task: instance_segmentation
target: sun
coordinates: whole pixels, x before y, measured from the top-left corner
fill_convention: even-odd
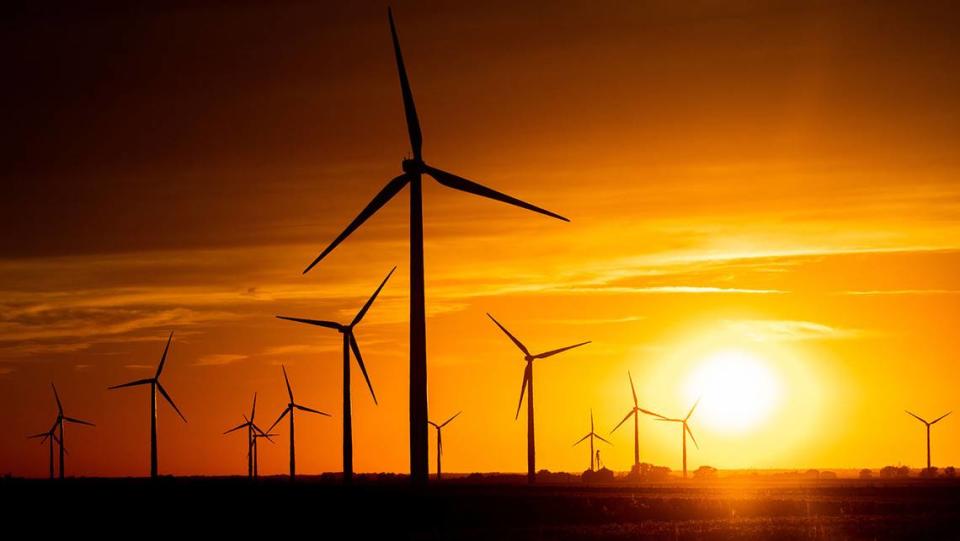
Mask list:
[[[722,432],[745,432],[756,428],[769,418],[779,404],[781,393],[780,382],[766,361],[748,352],[740,350],[724,350],[713,353],[693,370],[686,382],[685,389],[691,400],[703,397],[691,421]]]

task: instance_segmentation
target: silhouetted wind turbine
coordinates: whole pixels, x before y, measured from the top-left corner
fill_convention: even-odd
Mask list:
[[[161,394],[183,421],[187,422],[186,417],[182,414],[159,381],[160,376],[163,370],[169,349],[173,334],[171,331],[154,377],[137,380],[122,384],[109,387],[110,390],[119,388],[143,385],[150,385],[150,412],[151,434],[151,449],[150,453],[151,467],[151,478],[156,478],[158,474],[157,433],[157,390]]]
[[[919,416],[907,410],[904,411],[926,425],[926,447],[927,469],[929,470],[931,466],[931,449],[930,436],[931,426],[935,424],[952,413],[952,411],[945,414],[932,421],[927,421]]]
[[[266,432],[268,435],[272,430],[288,413],[289,415],[290,445],[290,476],[291,480],[295,479],[296,472],[295,453],[294,422],[294,410],[297,409],[329,417],[330,415],[324,412],[312,409],[295,403],[293,393],[285,370],[285,366],[282,366],[284,378],[289,398],[289,403],[275,422],[270,427]]]
[[[699,397],[687,414],[687,416],[682,419],[668,418],[654,414],[658,417],[656,420],[661,421],[674,422],[678,422],[682,424],[682,439],[683,461],[683,478],[687,479],[687,451],[686,436],[689,435],[695,445],[699,450],[699,447],[693,434],[688,425],[688,420],[692,415],[700,400]]]
[[[534,483],[536,471],[535,458],[534,411],[533,360],[543,359],[574,348],[591,343],[588,341],[534,355],[515,337],[491,315],[487,313],[488,317],[500,328],[523,353],[526,364],[521,389],[521,393],[515,418],[518,418],[525,392],[527,393],[528,435],[527,441],[528,457],[528,483]]]
[[[442,428],[453,420],[463,412],[458,412],[439,425],[431,421],[428,421],[429,424],[436,428],[437,434],[437,481],[441,480],[441,467],[442,445]]]
[[[225,435],[243,428],[247,428],[247,445],[248,467],[248,477],[254,477],[254,459],[253,455],[254,445],[254,435],[259,429],[254,423],[256,409],[257,393],[254,393],[253,402],[250,418],[244,417],[245,422],[224,432]]]
[[[639,412],[656,417],[662,418],[664,417],[653,412],[639,407],[637,396],[630,372],[628,370],[628,376],[630,384],[634,406],[618,424],[611,430],[611,434],[615,431],[633,415],[634,421],[634,467],[636,468],[640,465],[639,456]]]
[[[64,445],[64,421],[71,423],[89,426],[95,426],[93,423],[86,421],[70,417],[64,415],[62,404],[55,386],[52,382],[51,385],[56,400],[58,411],[56,422],[59,432],[57,440],[60,449],[59,456],[59,475],[60,479],[64,479],[65,474],[64,457],[65,452]]]
[[[353,332],[354,328],[363,318],[397,267],[394,267],[349,324],[341,324],[336,322],[280,316],[276,316],[280,319],[292,321],[334,329],[342,334],[343,372],[343,470],[344,482],[348,483],[352,480],[353,472],[351,393],[350,374],[350,351],[352,350],[376,405],[377,400],[369,377],[364,364],[357,341]]]
[[[54,459],[54,443],[60,443],[56,433],[57,428],[59,423],[56,419],[50,429],[46,432],[35,434],[27,437],[30,439],[40,438],[41,445],[47,440],[49,444],[49,479],[53,480],[55,478]]]
[[[308,272],[320,261],[391,199],[406,185],[410,185],[410,397],[410,469],[412,481],[424,483],[428,480],[428,430],[426,348],[422,196],[422,175],[426,174],[444,186],[509,204],[566,221],[564,217],[474,182],[428,165],[422,159],[422,134],[391,11],[387,10],[399,77],[409,138],[412,150],[412,159],[403,159],[402,164],[403,174],[390,181],[346,228],[303,272]]]
[[[259,475],[258,462],[258,440],[262,438],[267,439],[270,443],[274,443],[270,436],[275,436],[278,434],[266,433],[261,430],[254,423],[253,425],[254,430],[251,442],[253,461],[253,478],[257,479]]]
[[[594,464],[595,457],[594,450],[594,438],[598,439],[608,444],[612,445],[611,443],[594,432],[594,422],[592,408],[591,411],[590,419],[591,425],[591,429],[589,433],[572,445],[576,446],[580,443],[589,438],[590,440],[590,471],[595,471]]]

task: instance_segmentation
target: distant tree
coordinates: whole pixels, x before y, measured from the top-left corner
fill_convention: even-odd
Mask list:
[[[897,477],[902,478],[908,478],[910,474],[910,470],[909,467],[905,466],[900,466],[897,471]]]
[[[873,473],[871,469],[865,468],[859,471],[859,478],[862,479],[872,479],[873,477]]]
[[[926,479],[933,479],[937,477],[938,469],[937,467],[931,467],[929,468],[925,468],[920,471],[920,477]]]
[[[892,466],[884,466],[880,471],[880,477],[888,479],[898,477],[899,475],[899,468]]]
[[[693,478],[697,480],[711,480],[717,478],[717,469],[713,467],[704,465],[699,467],[698,469],[693,472]]]
[[[803,475],[804,478],[809,479],[819,479],[820,475],[819,471],[815,469],[808,469]]]
[[[943,469],[943,476],[947,478],[955,478],[956,476],[956,471],[955,467],[951,466],[949,466]]]
[[[821,480],[830,479],[835,479],[837,478],[837,474],[835,472],[831,471],[824,471],[820,472],[819,477]]]

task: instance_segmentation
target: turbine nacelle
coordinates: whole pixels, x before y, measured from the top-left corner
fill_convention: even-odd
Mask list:
[[[404,173],[411,174],[425,174],[425,165],[422,160],[410,159],[404,159],[402,162],[402,169]]]

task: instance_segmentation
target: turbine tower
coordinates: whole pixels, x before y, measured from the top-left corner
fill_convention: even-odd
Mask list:
[[[58,432],[57,442],[59,447],[59,478],[62,480],[65,476],[65,465],[64,456],[65,452],[64,441],[64,421],[71,423],[89,426],[95,426],[93,423],[71,417],[65,416],[61,401],[55,385],[51,383],[58,410],[58,414],[55,422]]]
[[[543,359],[574,348],[589,344],[589,341],[576,344],[534,355],[515,337],[491,315],[487,313],[488,317],[505,333],[524,355],[526,363],[521,389],[521,393],[515,418],[519,417],[520,408],[523,402],[525,391],[527,395],[527,410],[528,432],[527,442],[528,482],[532,484],[535,480],[536,469],[535,458],[534,404],[533,362],[538,359]]]
[[[687,449],[686,436],[689,435],[695,446],[699,449],[699,447],[693,434],[689,427],[688,422],[700,400],[699,397],[687,414],[687,416],[681,419],[675,418],[668,418],[653,414],[658,416],[657,421],[677,422],[682,424],[682,449],[683,479],[687,479]]]
[[[187,420],[177,407],[159,381],[160,376],[164,368],[173,334],[171,331],[154,377],[134,381],[109,387],[110,390],[127,387],[150,385],[150,416],[151,438],[150,461],[150,474],[153,479],[158,478],[157,428],[157,390],[185,423]]]
[[[439,425],[431,421],[427,422],[437,430],[437,481],[441,481],[441,467],[442,445],[442,428],[453,420],[463,412],[458,412]]]
[[[426,483],[428,479],[428,425],[425,306],[424,291],[424,253],[422,195],[422,176],[427,174],[443,186],[506,203],[565,221],[570,221],[559,215],[502,193],[477,183],[426,164],[422,156],[422,136],[413,96],[407,75],[391,10],[387,10],[412,154],[412,158],[402,160],[402,174],[387,183],[350,224],[304,269],[304,275],[406,186],[410,185],[410,214],[409,218],[410,256],[410,365],[409,369],[410,383],[409,395],[410,465],[411,478],[416,483]]]
[[[343,469],[344,483],[352,482],[353,470],[352,405],[350,389],[351,385],[350,376],[350,354],[352,350],[376,405],[377,400],[369,377],[364,364],[354,332],[355,325],[359,324],[395,270],[395,266],[349,324],[342,324],[337,322],[278,316],[279,319],[298,322],[337,330],[342,335],[343,375],[343,432],[342,436],[343,456]]]
[[[618,424],[611,430],[611,434],[615,431],[632,416],[634,420],[634,469],[638,472],[640,463],[639,456],[639,412],[656,417],[662,418],[664,417],[651,411],[639,407],[635,387],[630,373],[628,370],[628,376],[630,384],[634,406]]]
[[[590,440],[590,465],[589,467],[590,471],[595,471],[595,467],[594,438],[611,445],[611,443],[594,432],[594,423],[593,414],[591,408],[590,419],[591,429],[589,433],[572,445],[576,446],[580,443],[589,438]]]
[[[291,386],[285,370],[285,366],[282,367],[284,378],[289,399],[289,403],[277,419],[266,432],[267,434],[271,433],[273,428],[289,413],[290,459],[290,479],[294,481],[296,474],[295,448],[294,425],[294,410],[297,409],[303,411],[330,417],[330,415],[324,412],[312,409],[308,407],[300,405],[295,402]],[[254,438],[254,444],[256,441],[256,434]],[[256,459],[254,463],[256,466]]]
[[[927,470],[931,469],[931,442],[930,437],[931,427],[938,422],[952,413],[952,411],[945,414],[932,421],[927,421],[919,416],[909,411],[904,411],[926,425],[926,458]]]

